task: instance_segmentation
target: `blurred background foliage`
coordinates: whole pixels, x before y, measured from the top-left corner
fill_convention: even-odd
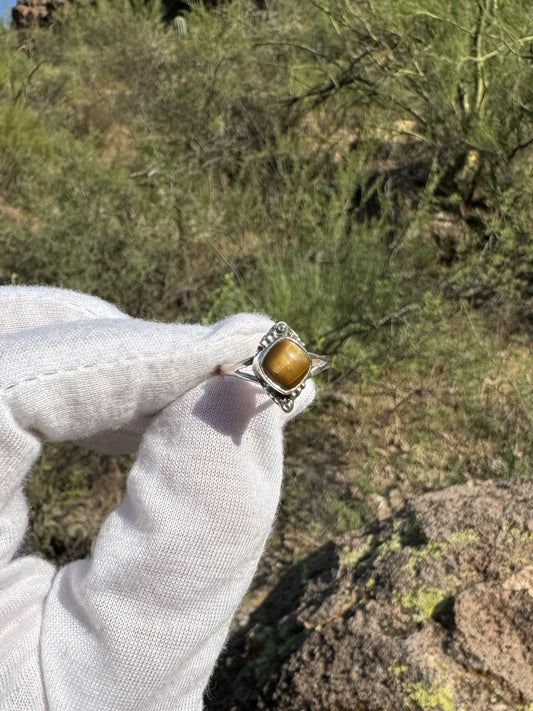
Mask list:
[[[176,21],[161,21],[170,9],[152,2],[101,0],[96,3],[77,2],[58,14],[50,30],[0,31],[0,283],[51,284],[82,290],[113,301],[135,317],[210,322],[238,310],[258,310],[288,321],[314,350],[333,355],[333,368],[322,378],[318,407],[294,425],[289,444],[288,474],[280,523],[319,536],[360,525],[377,513],[396,509],[409,493],[469,479],[531,475],[533,279],[533,180],[533,6],[525,0],[322,0],[270,0],[268,7],[239,0],[217,4],[192,2]],[[110,463],[83,459],[67,466],[64,452],[48,449],[29,487],[38,520],[46,500],[54,517],[54,500],[69,501],[93,489],[99,471],[109,471]],[[62,495],[50,493],[50,470]]]

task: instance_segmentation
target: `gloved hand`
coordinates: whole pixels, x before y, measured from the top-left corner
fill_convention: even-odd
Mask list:
[[[256,385],[234,378],[213,375],[222,362],[237,362],[254,353],[271,322],[264,316],[238,315],[211,327],[153,323],[130,318],[103,301],[68,291],[38,287],[4,287],[0,289],[0,710],[5,711],[196,711],[202,707],[202,695],[236,609],[251,580],[277,509],[282,473],[282,428],[288,418]],[[76,440],[110,451],[138,451],[122,504],[104,521],[91,559],[74,562],[59,570],[37,557],[14,558],[27,526],[27,508],[22,482],[45,441]],[[297,401],[291,417],[309,404],[315,391],[310,381]]]

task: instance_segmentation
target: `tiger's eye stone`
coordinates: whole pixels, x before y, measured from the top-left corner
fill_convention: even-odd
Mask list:
[[[269,377],[271,381],[285,390],[290,390],[298,386],[304,379],[311,367],[311,360],[305,349],[293,341],[286,338],[282,338],[272,344],[265,354],[261,363],[262,368],[265,374]]]

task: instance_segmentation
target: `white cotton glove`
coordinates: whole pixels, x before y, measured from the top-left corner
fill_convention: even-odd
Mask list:
[[[276,513],[282,474],[282,428],[288,418],[256,385],[230,377],[214,376],[218,365],[251,356],[272,322],[262,316],[238,315],[211,327],[152,323],[133,319],[98,299],[56,289],[0,287],[0,711],[196,711],[202,708],[202,696],[236,608],[251,580]],[[92,559],[74,562],[57,572],[52,565],[36,557],[12,559],[23,537],[27,522],[27,506],[22,492],[24,477],[39,454],[43,440],[83,440],[99,448],[115,451],[140,445],[137,460],[130,473],[124,502],[106,519],[99,534]],[[314,395],[313,383],[308,383],[291,416],[307,406]]]

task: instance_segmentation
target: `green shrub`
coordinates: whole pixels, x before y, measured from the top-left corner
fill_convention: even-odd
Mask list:
[[[255,22],[245,1],[234,0],[210,10],[194,3],[186,36],[159,22],[160,7],[126,2],[74,3],[52,32],[36,30],[20,50],[15,32],[0,28],[0,278],[2,282],[57,284],[97,294],[142,317],[210,322],[239,310],[261,311],[288,321],[313,350],[333,355],[333,368],[322,377],[327,389],[317,408],[294,426],[309,430],[313,449],[328,436],[343,455],[312,472],[301,472],[286,489],[285,510],[300,526],[307,517],[318,531],[346,529],[369,521],[367,495],[438,487],[475,478],[532,474],[530,358],[532,231],[531,156],[533,145],[530,39],[522,29],[531,25],[533,11],[526,2],[407,0],[401,3],[339,0],[274,3],[265,22]]]

